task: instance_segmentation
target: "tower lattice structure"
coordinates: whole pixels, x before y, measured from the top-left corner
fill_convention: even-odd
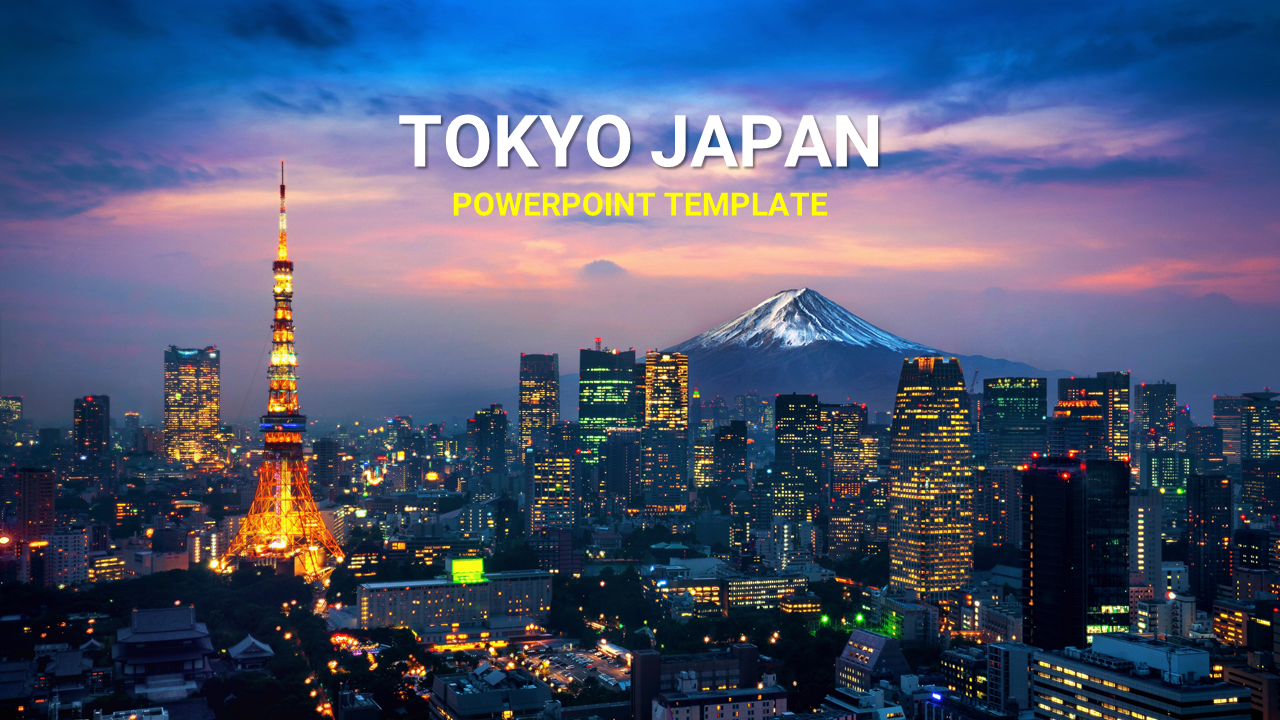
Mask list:
[[[269,395],[268,412],[260,418],[260,428],[265,437],[264,453],[254,500],[236,535],[219,565],[228,569],[243,561],[259,564],[279,564],[286,561],[294,561],[295,573],[313,581],[326,579],[331,569],[326,558],[343,559],[343,551],[325,525],[311,493],[308,470],[303,453],[302,434],[307,428],[307,418],[300,414],[297,391],[297,363],[291,305],[293,264],[288,258],[286,226],[284,165],[282,160],[281,171],[278,255],[273,265],[274,297],[273,341],[269,371]]]

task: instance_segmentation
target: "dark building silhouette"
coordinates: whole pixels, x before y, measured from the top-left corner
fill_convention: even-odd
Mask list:
[[[89,458],[96,458],[106,454],[110,447],[110,401],[107,395],[93,395],[75,399],[73,422],[74,431],[73,450],[77,455]]]
[[[508,427],[508,416],[501,404],[491,404],[490,408],[477,411],[474,418],[467,420],[469,441],[475,447],[474,460],[476,475],[485,476],[505,475],[506,465],[505,445]]]
[[[1100,372],[1093,378],[1084,377],[1060,378],[1058,382],[1058,401],[1071,400],[1095,400],[1101,407],[1105,425],[1104,442],[1108,460],[1130,460],[1130,374],[1126,371]]]
[[[1193,426],[1186,429],[1185,440],[1186,451],[1191,457],[1192,473],[1205,475],[1226,473],[1226,458],[1224,452],[1224,433],[1222,428],[1211,426]]]
[[[1245,400],[1244,396],[1221,396],[1215,395],[1213,399],[1213,413],[1214,427],[1219,428],[1223,434],[1223,454],[1227,465],[1238,468],[1241,463],[1241,414]]]
[[[1025,463],[1035,454],[1045,455],[1048,445],[1047,378],[1009,377],[1005,378],[989,378],[984,380],[981,419],[981,430],[987,435],[989,452],[988,464],[996,466],[1014,466]]]
[[[520,360],[518,414],[518,439],[520,448],[543,447],[549,442],[547,434],[560,418],[560,388],[558,354],[529,354],[521,353]]]
[[[1048,457],[1073,457],[1083,460],[1106,460],[1111,454],[1107,446],[1106,410],[1095,399],[1063,400],[1058,402],[1049,421]]]
[[[1141,383],[1136,390],[1134,414],[1134,423],[1137,435],[1133,442],[1141,452],[1170,451],[1176,450],[1178,405],[1176,396],[1177,388],[1176,384],[1162,381],[1158,383]]]
[[[1126,462],[1098,460],[1085,463],[1069,458],[1048,458],[1033,463],[1023,476],[1022,496],[1023,530],[1023,591],[1027,624],[1024,628],[1024,640],[1046,650],[1071,646],[1082,647],[1092,635],[1128,630],[1129,546],[1129,468]]]
[[[56,518],[55,511],[56,489],[57,482],[55,474],[49,470],[33,468],[22,468],[17,472],[18,496],[18,509],[17,518],[22,539],[30,541],[41,539],[54,533]]]
[[[605,441],[601,448],[601,466],[602,484],[607,496],[621,498],[622,502],[631,507],[640,507],[643,503],[641,433],[640,428],[612,428],[607,431]]]
[[[787,394],[777,396],[775,403],[775,461],[778,473],[773,483],[773,501],[775,514],[794,522],[811,521],[816,517],[818,509],[818,485],[822,467],[821,428],[820,404],[816,395]]]
[[[723,485],[739,480],[748,482],[748,449],[747,426],[745,421],[732,420],[727,427],[716,428],[713,447],[713,462],[716,481]]]
[[[1231,482],[1226,475],[1192,475],[1187,481],[1187,517],[1186,530],[1190,592],[1197,597],[1197,606],[1204,610],[1211,610],[1219,584],[1228,584],[1231,580],[1231,558],[1229,545],[1232,525]]]
[[[342,452],[340,444],[333,438],[325,437],[312,442],[312,479],[316,485],[324,487],[332,487],[337,485],[339,476],[341,472],[341,460]]]

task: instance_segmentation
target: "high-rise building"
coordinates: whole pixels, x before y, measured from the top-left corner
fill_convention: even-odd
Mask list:
[[[859,496],[865,483],[862,468],[862,435],[867,425],[867,410],[865,404],[824,404],[820,404],[824,483],[828,501],[846,497],[855,498]]]
[[[76,455],[91,458],[96,458],[107,454],[111,446],[110,437],[110,401],[107,395],[92,395],[74,400],[73,433],[73,451]]]
[[[1163,548],[1162,529],[1163,502],[1158,488],[1131,491],[1129,501],[1129,543],[1130,573],[1142,576],[1144,585],[1151,587],[1155,593],[1163,595],[1164,579],[1162,567]]]
[[[215,462],[218,458],[215,446],[215,438],[220,422],[220,353],[213,345],[202,349],[186,349],[170,346],[164,353],[165,369],[164,436],[165,452],[170,461],[184,463],[202,463]]]
[[[22,420],[23,400],[21,396],[0,397],[0,444],[6,444],[15,442],[18,423]]]
[[[1100,372],[1094,378],[1060,378],[1058,382],[1058,400],[1096,400],[1101,407],[1105,425],[1105,444],[1108,460],[1128,460],[1130,455],[1129,427],[1130,423],[1130,374],[1126,371]]]
[[[653,514],[662,515],[684,511],[688,504],[688,402],[689,398],[688,359],[685,354],[651,351],[646,354],[645,371],[645,422],[642,436],[643,456],[643,477],[646,510]]]
[[[525,507],[527,532],[531,535],[550,529],[571,529],[574,524],[574,471],[572,454],[558,450],[542,450],[531,448],[526,451],[526,490]]]
[[[607,496],[617,498],[627,506],[636,507],[643,505],[641,436],[642,430],[638,428],[620,427],[607,430],[604,444],[600,446],[600,461],[603,487]]]
[[[1023,588],[1028,624],[1024,629],[1027,642],[1046,649],[1081,647],[1095,635],[1129,629],[1129,470],[1127,462],[1099,460],[1084,462],[1068,458],[1048,458],[1033,463],[1024,474],[1022,494],[1023,526]]]
[[[1191,426],[1186,429],[1185,440],[1186,452],[1191,456],[1192,472],[1199,474],[1218,474],[1225,473],[1227,464],[1224,449],[1224,432],[1222,428],[1211,426]]]
[[[748,444],[747,427],[746,421],[734,420],[728,426],[716,429],[713,446],[713,459],[716,481],[723,486],[739,480],[745,483],[749,481]]]
[[[291,563],[293,572],[314,583],[331,573],[330,559],[340,562],[346,556],[324,521],[312,496],[308,465],[304,456],[302,434],[307,430],[307,419],[300,412],[294,327],[292,319],[293,263],[289,260],[286,225],[284,169],[282,160],[281,171],[279,229],[276,259],[273,263],[273,341],[268,372],[269,382],[268,412],[260,418],[260,428],[265,440],[254,498],[235,535],[217,564],[224,569],[233,569],[243,562],[268,565],[287,570]]]
[[[893,590],[913,592],[929,600],[967,586],[971,573],[974,536],[973,497],[970,439],[972,429],[966,388],[960,363],[954,358],[920,357],[903,362],[891,427],[889,512],[890,516],[890,579]]]
[[[1021,483],[1022,471],[1016,467],[998,466],[979,466],[975,475],[975,498],[974,505],[975,545],[989,546],[1006,544],[1016,546],[1021,540]]]
[[[1043,457],[1047,449],[1048,432],[1047,378],[1007,377],[984,379],[981,427],[988,437],[989,457],[988,464],[998,466],[1014,466],[1025,463],[1036,453]]]
[[[1107,445],[1106,410],[1094,399],[1077,400],[1060,400],[1054,408],[1052,417],[1049,421],[1048,453],[1049,457],[1073,457],[1084,460],[1106,460],[1110,455]]]
[[[1213,399],[1213,414],[1214,426],[1222,430],[1223,438],[1223,455],[1228,466],[1240,466],[1241,416],[1242,410],[1245,400],[1244,396],[1221,396],[1215,395]]]
[[[486,477],[496,474],[506,474],[506,439],[508,428],[507,414],[501,404],[491,404],[489,408],[476,411],[474,418],[467,420],[467,430],[470,443],[475,446],[474,463],[476,475]]]
[[[53,533],[55,526],[56,475],[50,470],[34,468],[21,468],[17,474],[18,498],[17,519],[21,536],[27,540],[39,540]]]
[[[1186,527],[1190,584],[1190,591],[1197,599],[1197,605],[1203,610],[1211,610],[1219,584],[1229,584],[1231,580],[1231,567],[1230,546],[1232,522],[1232,498],[1231,481],[1224,475],[1193,475],[1187,481],[1187,523]]]
[[[822,468],[821,425],[820,406],[817,395],[777,395],[775,403],[775,461],[779,472],[773,482],[773,509],[775,514],[793,522],[813,521],[818,513],[819,479]]]
[[[341,458],[342,452],[340,443],[333,438],[325,437],[312,442],[312,480],[319,487],[332,487],[337,485],[342,468]]]
[[[520,354],[520,382],[518,412],[518,426],[520,449],[549,444],[548,432],[560,419],[560,390],[558,354]]]
[[[1177,401],[1176,394],[1177,385],[1162,381],[1158,383],[1140,383],[1135,394],[1134,423],[1137,435],[1134,439],[1134,446],[1144,452],[1167,451],[1176,450]]]
[[[1181,538],[1184,534],[1187,515],[1187,482],[1191,472],[1191,457],[1185,453],[1173,451],[1150,451],[1142,454],[1139,487],[1154,489],[1161,494],[1163,506],[1163,532],[1165,537],[1172,539]]]
[[[1277,393],[1269,391],[1245,393],[1241,409],[1240,453],[1242,486],[1242,499],[1269,514],[1272,508],[1280,504],[1280,489],[1277,485],[1274,471],[1268,472],[1267,464],[1269,460],[1280,455],[1280,402],[1276,401]]]

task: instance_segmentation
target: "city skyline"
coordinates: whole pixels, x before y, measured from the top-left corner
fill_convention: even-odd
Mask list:
[[[1204,423],[1212,393],[1237,394],[1280,383],[1266,360],[1280,350],[1275,334],[1256,331],[1280,321],[1274,190],[1273,87],[1256,69],[1273,53],[1267,8],[1133,6],[1117,18],[1105,7],[997,9],[917,25],[878,9],[848,19],[845,42],[777,45],[772,39],[810,34],[807,13],[748,7],[728,22],[712,10],[686,8],[679,27],[711,28],[695,36],[646,23],[615,36],[616,15],[549,14],[537,22],[582,29],[566,42],[520,31],[526,49],[513,55],[511,29],[461,12],[427,22],[410,6],[391,15],[333,7],[331,13],[282,6],[279,12],[237,6],[218,16],[147,5],[115,19],[12,11],[13,25],[62,42],[56,60],[27,43],[10,43],[2,153],[13,160],[0,173],[1,395],[24,395],[28,417],[61,424],[69,399],[98,392],[154,418],[163,397],[156,383],[163,347],[219,347],[227,411],[231,419],[257,377],[259,277],[267,261],[256,250],[273,207],[261,199],[283,154],[294,171],[298,281],[315,299],[299,316],[314,418],[430,412],[452,394],[512,387],[518,353],[561,353],[568,375],[576,370],[573,352],[600,335],[611,347],[666,348],[719,323],[782,288],[813,287],[871,322],[922,344],[1083,374],[1125,368],[1139,381],[1175,381]],[[568,170],[412,168],[412,133],[396,121],[402,113],[620,115],[633,124],[636,154],[662,148],[671,114],[722,115],[735,143],[741,114],[767,111],[791,127],[800,113],[881,115],[881,168],[820,171],[765,162],[750,170],[659,170],[634,161],[612,172],[593,168],[576,143]],[[832,193],[828,218],[653,218],[602,225],[600,220],[452,218],[446,206],[450,191],[561,190],[586,184],[637,190],[825,190]],[[651,33],[663,37],[664,65],[649,67]],[[534,131],[532,151],[545,158],[547,140]]]

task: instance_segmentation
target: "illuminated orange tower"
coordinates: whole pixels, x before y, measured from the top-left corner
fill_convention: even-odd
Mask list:
[[[281,168],[279,236],[277,260],[273,263],[275,309],[273,325],[273,342],[269,372],[269,401],[267,414],[261,417],[260,429],[265,435],[264,453],[254,500],[219,566],[229,570],[243,561],[280,566],[284,562],[293,561],[295,574],[303,575],[310,581],[325,580],[332,568],[327,564],[327,555],[340,562],[343,552],[322,519],[311,493],[307,466],[303,455],[302,434],[307,429],[306,417],[300,414],[297,393],[296,357],[291,305],[293,264],[288,258],[286,227],[284,163],[282,159]]]

